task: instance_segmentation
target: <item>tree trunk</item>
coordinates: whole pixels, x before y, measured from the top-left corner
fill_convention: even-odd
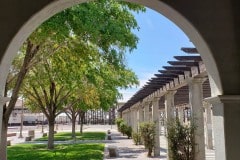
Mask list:
[[[76,121],[76,117],[73,113],[72,116],[72,137],[75,141],[76,137],[76,133],[75,131],[76,129],[75,127],[76,123],[75,125]]]
[[[80,111],[79,115],[81,119],[80,124],[80,132],[82,135],[83,131],[83,124],[85,113],[84,111]]]
[[[82,135],[83,131],[83,122],[81,120],[80,125],[80,132]]]
[[[150,149],[148,149],[148,152],[147,157],[151,157],[152,154],[152,150]]]
[[[48,149],[54,149],[54,119],[50,119],[52,120],[49,119],[49,129],[48,142]]]
[[[0,159],[3,160],[7,160],[7,132],[8,122],[6,122],[6,121],[3,117],[2,126],[2,133],[1,137],[0,152]]]

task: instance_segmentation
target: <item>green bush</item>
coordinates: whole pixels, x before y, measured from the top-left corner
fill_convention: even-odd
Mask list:
[[[144,143],[145,148],[148,149],[148,156],[149,158],[152,154],[152,153],[154,146],[155,139],[154,137],[156,133],[155,132],[155,123],[153,122],[142,122],[144,123],[140,123],[140,133]]]
[[[195,147],[194,138],[194,133],[195,127],[193,123],[192,123],[189,125],[182,125],[179,120],[180,119],[175,119],[177,120],[173,120],[167,124],[167,135],[169,152],[169,156],[170,160],[194,160],[194,145]]]
[[[141,142],[141,134],[136,132],[132,132],[132,137],[135,145],[143,144]]]
[[[127,135],[129,139],[130,137],[131,139],[132,133],[132,127],[127,125],[123,120],[119,125],[119,130],[123,135]]]
[[[126,134],[127,126],[128,125],[124,122],[121,122],[119,126],[120,131],[124,136]]]
[[[116,125],[117,123],[117,128],[119,132],[121,132],[120,128],[120,124],[125,121],[121,118],[116,118],[115,121]]]
[[[132,137],[132,127],[131,126],[127,126],[126,129],[125,133],[128,137],[128,139]]]

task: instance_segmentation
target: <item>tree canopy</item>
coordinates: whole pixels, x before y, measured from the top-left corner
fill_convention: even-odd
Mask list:
[[[134,29],[139,29],[136,21],[131,11],[145,11],[144,7],[133,4],[111,0],[101,0],[84,3],[68,9],[52,17],[41,25],[28,39],[21,50],[25,55],[24,59],[31,58],[24,73],[25,78],[22,92],[27,101],[27,104],[34,110],[40,110],[47,116],[49,123],[49,149],[53,148],[53,134],[55,117],[67,107],[71,105],[81,109],[100,107],[106,110],[114,104],[120,95],[117,88],[126,88],[138,84],[136,75],[129,69],[125,63],[125,53],[127,50],[131,51],[136,48],[138,40],[137,36],[131,32]],[[37,48],[37,52],[32,57],[29,52]],[[29,46],[32,46],[29,50]]]

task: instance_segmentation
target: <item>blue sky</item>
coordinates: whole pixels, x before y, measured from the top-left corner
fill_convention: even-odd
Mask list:
[[[173,56],[180,55],[187,55],[179,49],[182,47],[193,47],[193,45],[188,38],[181,29],[172,22],[162,15],[157,12],[150,9],[146,9],[148,10],[144,13],[135,14],[135,17],[140,27],[140,31],[134,31],[139,38],[138,48],[131,53],[126,54],[126,60],[129,67],[135,72],[138,77],[140,82],[140,86],[125,90],[120,90],[124,98],[119,100],[121,102],[125,102],[135,93],[152,77],[164,66],[169,65],[166,61],[174,60]]]

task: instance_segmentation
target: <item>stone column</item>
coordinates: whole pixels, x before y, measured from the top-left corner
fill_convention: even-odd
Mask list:
[[[149,122],[149,103],[145,103],[144,106],[144,120],[145,122]]]
[[[140,104],[138,109],[139,115],[139,123],[140,123],[144,121],[144,113],[143,109],[141,105]]]
[[[9,101],[10,101],[11,98],[9,97],[0,97],[0,135],[2,135],[2,126],[3,112],[3,106]],[[0,144],[1,142],[1,137],[0,139]]]
[[[134,111],[132,107],[130,109],[130,125],[133,129],[134,119]]]
[[[204,160],[205,158],[205,148],[204,129],[203,108],[203,98],[202,83],[207,79],[203,78],[195,78],[190,81],[189,82],[189,103],[191,110],[191,115],[192,121],[196,127],[194,134],[195,148],[195,160]]]
[[[167,122],[166,115],[166,109],[164,109],[163,114],[164,114],[163,117],[163,124],[164,136],[166,136],[167,132],[167,125],[166,120]],[[166,108],[166,107],[165,106],[165,108]]]
[[[167,93],[165,95],[165,119],[166,117],[165,126],[170,120],[171,122],[171,120],[174,116],[174,106],[175,108],[174,103],[174,96],[176,92],[175,90],[169,90],[171,91],[167,91]]]
[[[131,125],[131,112],[129,107],[127,114],[127,118],[128,116],[127,120],[128,118],[127,125]]]
[[[149,121],[152,121],[153,117],[152,111],[153,109],[153,103],[151,102],[149,103],[148,104],[149,112],[148,116],[149,114]]]
[[[159,115],[160,113],[160,123],[159,128],[160,126],[160,132],[159,130],[160,134],[161,135],[165,135],[165,131],[164,122],[164,112],[161,108]],[[163,131],[163,129],[164,129],[164,130]]]
[[[156,126],[155,127],[155,135],[154,139],[155,137],[154,150],[154,156],[160,156],[160,140],[159,135],[160,137],[159,130],[159,100],[158,98],[154,98],[153,102],[152,111],[153,122],[154,122]]]
[[[144,113],[141,103],[138,107],[138,131],[139,133],[140,123],[144,122]]]
[[[184,109],[181,105],[178,109],[178,117],[181,124],[185,123],[184,122]]]
[[[134,132],[137,132],[138,121],[137,112],[138,112],[136,106],[134,106],[133,111],[133,124],[132,128]]]
[[[212,125],[212,117],[211,104],[210,104],[206,102],[205,104],[204,102],[205,114],[205,127],[206,125],[205,129],[206,129],[205,131],[207,148],[209,149],[213,149],[213,140]]]
[[[126,113],[124,110],[122,113],[122,117],[123,121],[127,122]],[[104,121],[104,114],[103,116],[103,123]]]
[[[223,160],[239,160],[239,156],[240,152],[239,148],[240,142],[240,95],[220,95],[216,97],[207,98],[206,101],[210,102],[212,104],[213,120],[214,139],[215,145],[214,143],[215,149],[215,159],[218,160],[218,159]]]
[[[174,96],[176,92],[175,90],[169,90],[171,91],[167,91],[167,93],[165,95],[165,135],[167,135],[167,123],[171,121],[173,119],[174,115]],[[168,160],[170,156],[170,152],[168,151],[167,151],[168,155],[167,153],[167,158]],[[168,145],[168,140],[167,142],[167,147]]]

